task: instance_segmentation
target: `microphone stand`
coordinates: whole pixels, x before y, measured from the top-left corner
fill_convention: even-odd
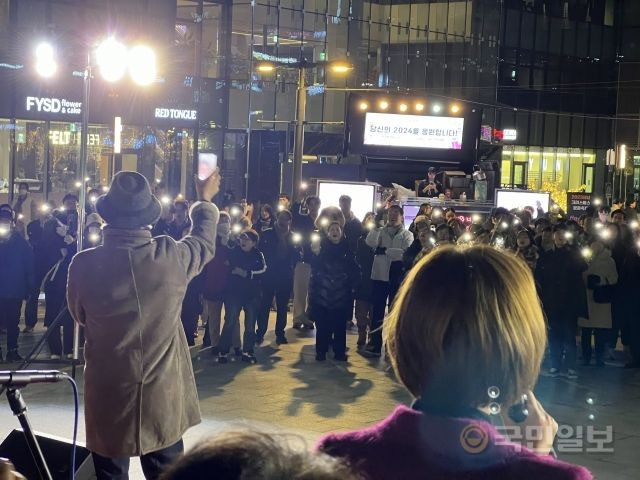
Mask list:
[[[8,384],[6,388],[6,394],[11,409],[15,416],[17,416],[24,433],[30,452],[40,474],[40,478],[44,480],[53,480],[41,449],[26,414],[27,406],[18,388],[12,384]]]

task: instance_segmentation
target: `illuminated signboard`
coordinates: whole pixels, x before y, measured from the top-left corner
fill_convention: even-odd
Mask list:
[[[463,136],[464,118],[458,117],[448,117],[392,114],[367,112],[365,117],[364,144],[393,147],[442,149],[461,150]]]
[[[52,145],[62,146],[67,145],[80,145],[80,134],[77,132],[53,130],[50,130],[49,134],[49,138]],[[87,146],[100,146],[100,138],[99,134],[87,133]]]
[[[515,141],[517,138],[517,130],[515,129],[503,129],[503,140],[506,141]]]
[[[50,113],[56,113],[76,115],[80,115],[81,113],[82,102],[72,101],[62,98],[26,96],[26,111]]]
[[[154,117],[158,119],[185,120],[190,120],[195,121],[197,118],[197,111],[189,109],[182,109],[164,108],[160,107],[155,109]]]
[[[491,143],[492,141],[492,130],[491,126],[483,125],[481,127],[480,140],[485,141],[483,142]]]

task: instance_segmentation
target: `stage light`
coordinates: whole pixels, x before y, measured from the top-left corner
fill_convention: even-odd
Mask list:
[[[147,86],[154,82],[156,78],[156,57],[154,51],[149,47],[142,45],[138,45],[131,49],[128,56],[129,70],[131,76],[134,82],[141,86]]]
[[[359,105],[359,109],[363,111],[367,110],[368,108],[368,104],[365,102],[361,102]]]
[[[127,50],[125,46],[114,38],[110,37],[102,42],[96,50],[96,60],[103,78],[109,82],[114,82],[122,78],[126,72],[127,62]]]
[[[421,112],[423,111],[425,107],[423,103],[416,103],[415,106],[416,111]]]
[[[383,100],[379,102],[379,107],[381,110],[385,110],[387,109],[389,105],[388,101],[384,100]]]
[[[441,105],[437,104],[434,104],[432,108],[433,113],[440,113],[441,109],[442,109]]]
[[[256,68],[258,72],[265,73],[270,73],[274,71],[276,66],[270,63],[259,63]]]
[[[460,110],[460,106],[456,104],[453,104],[451,107],[451,112],[455,114],[459,112]]]
[[[35,69],[38,74],[43,77],[48,78],[54,75],[57,70],[57,64],[55,60],[55,52],[51,44],[44,42],[37,46],[35,51],[36,59],[36,64]]]
[[[402,112],[406,112],[408,108],[408,107],[405,103],[399,105],[399,110]]]

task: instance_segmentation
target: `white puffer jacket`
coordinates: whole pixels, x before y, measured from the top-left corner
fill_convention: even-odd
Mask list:
[[[375,280],[388,282],[391,263],[395,261],[402,261],[403,254],[413,242],[414,238],[412,233],[406,230],[402,224],[398,229],[387,226],[374,229],[369,232],[366,239],[366,244],[375,251],[378,247],[382,247],[386,249],[385,254],[375,255],[372,268],[371,279]]]

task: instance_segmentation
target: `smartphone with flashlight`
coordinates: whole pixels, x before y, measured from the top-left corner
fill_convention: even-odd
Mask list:
[[[198,158],[198,178],[201,180],[205,180],[211,176],[215,171],[217,167],[217,155],[213,153],[199,153]]]

